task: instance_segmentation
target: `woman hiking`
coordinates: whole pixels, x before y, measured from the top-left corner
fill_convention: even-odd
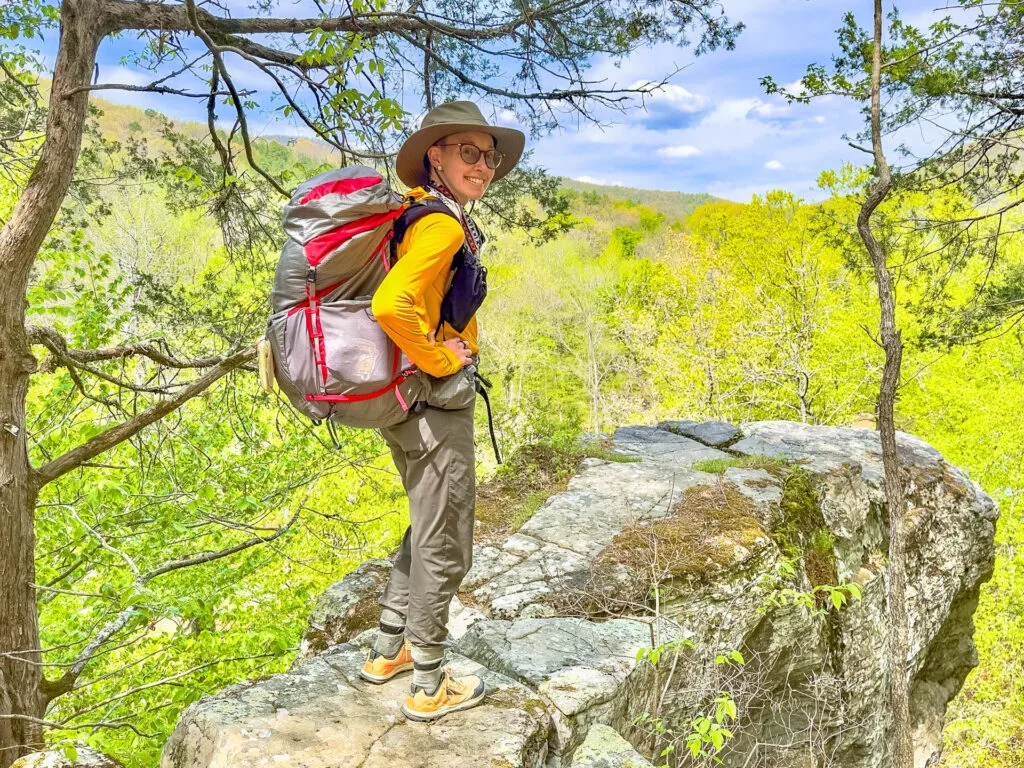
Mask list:
[[[450,603],[471,564],[475,498],[475,450],[474,446],[475,362],[479,351],[475,313],[486,292],[479,256],[485,239],[465,208],[482,197],[491,183],[508,173],[520,159],[526,139],[519,130],[488,125],[476,104],[462,100],[434,107],[402,146],[396,160],[397,175],[410,189],[411,206],[395,225],[396,262],[374,295],[372,310],[378,322],[430,384],[425,402],[414,404],[406,421],[381,430],[409,498],[410,520],[383,596],[379,631],[360,676],[379,684],[412,669],[411,693],[401,709],[409,720],[427,721],[480,704],[485,694],[484,682],[474,676],[456,677],[443,665]]]

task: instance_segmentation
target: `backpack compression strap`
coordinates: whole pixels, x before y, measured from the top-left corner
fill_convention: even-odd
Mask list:
[[[393,229],[394,233],[392,244],[392,255],[393,261],[396,255],[397,244],[403,240],[409,227],[427,215],[434,213],[442,213],[458,221],[458,219],[444,202],[434,199],[427,199],[412,202],[395,221]],[[458,267],[462,259],[462,249],[460,248],[453,258],[452,269]]]

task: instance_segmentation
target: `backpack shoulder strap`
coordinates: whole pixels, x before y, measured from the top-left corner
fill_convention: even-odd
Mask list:
[[[428,198],[423,200],[412,202],[395,221],[393,242],[397,244],[403,240],[407,230],[418,220],[431,213],[443,213],[455,219],[455,215],[442,201]]]

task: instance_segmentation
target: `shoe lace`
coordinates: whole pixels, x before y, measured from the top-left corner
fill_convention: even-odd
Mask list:
[[[462,694],[465,690],[465,686],[454,674],[453,670],[449,667],[445,667],[443,671],[444,681],[448,689],[455,694]]]

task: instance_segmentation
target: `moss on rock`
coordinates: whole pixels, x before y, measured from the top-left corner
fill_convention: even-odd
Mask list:
[[[820,506],[820,493],[816,476],[804,468],[794,467],[788,472],[783,482],[783,494],[781,504],[783,522],[770,534],[787,557],[801,561],[811,586],[834,585],[838,582],[836,559],[834,552],[835,539],[825,522]]]
[[[759,469],[765,470],[781,479],[784,475],[788,464],[785,460],[778,457],[762,455],[741,455],[728,458],[713,459],[697,462],[692,466],[696,470],[716,474],[721,474],[731,467]]]
[[[630,525],[617,535],[597,559],[597,564],[620,564],[639,574],[662,574],[673,577],[684,576],[704,578],[737,562],[737,552],[750,552],[758,546],[758,539],[765,537],[765,533],[756,517],[753,503],[730,482],[696,486],[686,490],[669,517],[651,522]]]

